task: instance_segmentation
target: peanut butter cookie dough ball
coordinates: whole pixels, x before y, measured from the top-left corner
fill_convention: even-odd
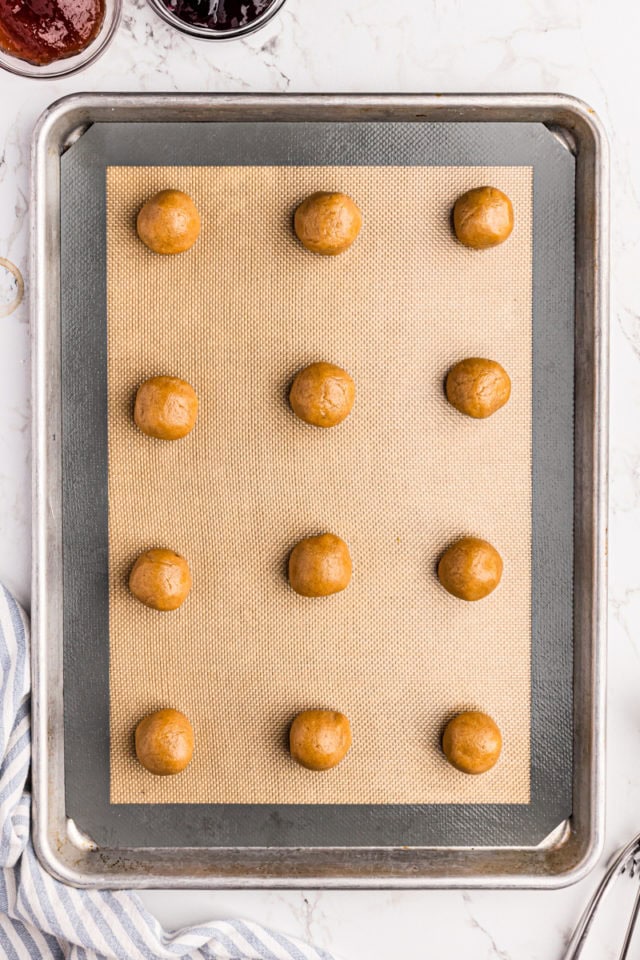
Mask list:
[[[160,611],[171,611],[180,607],[187,597],[191,589],[192,581],[189,567],[185,558],[170,550],[164,549],[150,549],[139,556],[132,567],[129,578],[129,587],[132,594],[140,601],[147,606]]]
[[[302,420],[315,426],[326,428],[334,426],[342,422],[350,414],[355,398],[355,383],[347,372],[338,366],[324,362],[317,362],[308,366],[297,374],[290,391],[289,400],[294,413]]]
[[[155,253],[169,255],[178,254],[186,251],[194,245],[200,233],[201,222],[199,213],[191,197],[182,191],[169,189],[160,191],[144,203],[137,216],[137,233],[142,242]]]
[[[294,720],[290,730],[289,739],[291,756],[300,764],[310,770],[325,770],[335,767],[344,759],[352,743],[350,724],[348,719],[343,713],[326,710],[308,710],[299,714]]]
[[[288,565],[289,581],[294,591],[305,597],[318,597],[327,596],[344,590],[350,582],[352,570],[352,562],[347,544],[339,537],[330,533],[304,539],[295,546],[290,556]]]
[[[511,382],[508,374],[500,364],[492,360],[472,357],[461,361],[449,371],[446,382],[446,394],[449,401],[458,411],[470,417],[481,419],[489,417],[508,402],[511,392]]]
[[[453,596],[466,601],[477,601],[489,595],[499,584],[503,569],[503,561],[497,550],[485,540],[472,537],[467,537],[458,541],[448,548],[440,559],[438,567],[438,577],[443,587]]]
[[[192,758],[194,747],[194,733],[190,722],[184,714],[174,709],[163,709],[147,716],[137,725],[135,733],[135,750],[139,762],[151,773],[160,776],[166,776],[178,774],[187,767]]]
[[[466,246],[476,249],[488,249],[503,243],[511,234],[514,222],[513,209],[509,197],[497,188],[486,186],[467,191],[456,201],[453,212],[454,229],[458,240]]]
[[[148,379],[140,386],[137,392],[134,409],[134,421],[141,431],[149,436],[164,440],[176,440],[182,438],[192,431],[196,421],[198,410],[198,398],[192,386],[187,382],[179,378],[167,376],[159,376]]]
[[[442,740],[442,749],[448,761],[457,769],[467,774],[476,775],[484,773],[496,765],[501,752],[502,740],[500,730],[492,718],[483,712],[470,711],[459,714],[446,725]]]
[[[346,251],[353,243],[361,230],[362,218],[359,208],[348,195],[338,192],[318,192],[311,195],[297,207],[294,217],[294,225],[296,234],[303,245],[312,252],[324,255],[334,256]]]

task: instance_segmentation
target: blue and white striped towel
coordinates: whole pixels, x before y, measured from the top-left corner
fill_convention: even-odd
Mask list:
[[[28,623],[23,612],[8,591],[0,585],[0,952],[8,960],[31,960],[35,958],[81,960],[141,960],[186,958],[211,960],[333,960],[328,953],[247,921],[214,922],[168,934],[146,910],[137,896],[131,892],[75,890],[56,881],[43,870],[35,856],[30,839],[30,796],[25,790],[30,765],[30,675],[28,645]]]

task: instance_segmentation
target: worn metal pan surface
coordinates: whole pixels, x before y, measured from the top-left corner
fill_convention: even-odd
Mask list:
[[[34,409],[33,751],[34,837],[39,856],[53,875],[79,886],[284,887],[555,887],[577,880],[595,863],[602,842],[606,471],[608,183],[607,150],[602,130],[592,111],[579,101],[558,95],[246,96],[101,94],[71,96],[51,106],[38,123],[33,145],[33,285],[32,310]],[[155,834],[114,807],[106,840],[96,841],[90,817],[68,817],[72,762],[65,763],[65,698],[74,689],[68,672],[65,678],[63,480],[61,345],[62,276],[61,251],[61,156],[92,124],[212,124],[226,121],[252,123],[544,124],[575,157],[575,267],[573,365],[575,404],[573,435],[573,728],[565,733],[573,740],[571,814],[536,844],[492,839],[443,844],[432,838],[421,844],[419,826],[408,844],[389,839],[329,843],[277,842],[251,843],[207,845],[204,821],[193,820],[191,830],[182,833],[168,820],[166,833]]]

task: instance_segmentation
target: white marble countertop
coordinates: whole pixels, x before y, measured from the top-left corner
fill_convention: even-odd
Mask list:
[[[640,618],[640,566],[636,560],[640,525],[640,220],[640,134],[636,105],[640,74],[637,46],[640,12],[624,0],[485,0],[483,4],[405,0],[290,0],[279,18],[249,39],[216,46],[189,39],[170,29],[140,0],[126,0],[124,21],[114,42],[103,58],[83,73],[64,81],[31,81],[0,73],[0,255],[16,263],[25,275],[28,299],[28,161],[30,137],[35,120],[48,103],[72,91],[276,91],[303,92],[560,91],[584,98],[598,111],[608,130],[612,148],[612,333],[609,704],[607,856],[640,828],[640,647],[633,631]],[[575,887],[555,892],[147,892],[143,898],[169,928],[214,917],[244,916],[306,938],[348,960],[447,960],[462,957],[539,960],[562,957],[564,943],[600,871]],[[0,577],[28,606],[30,569],[29,358],[27,301],[17,311],[0,320]],[[598,953],[601,960],[614,956],[611,926]],[[0,306],[6,289],[0,276]]]

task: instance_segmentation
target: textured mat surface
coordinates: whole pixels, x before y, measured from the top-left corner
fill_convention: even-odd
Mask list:
[[[107,179],[111,721],[111,799],[116,802],[385,803],[528,802],[529,756],[531,597],[531,281],[532,168],[382,167],[245,167],[111,167]],[[291,232],[291,213],[299,201],[316,190],[336,187],[357,198],[366,224],[356,244],[342,257],[320,258],[303,249]],[[357,400],[350,418],[334,430],[321,430],[299,423],[287,406],[287,385],[306,363],[324,358],[347,368],[356,382]],[[177,444],[148,439],[132,423],[132,393],[145,378],[164,373],[186,378],[202,400],[196,430]],[[299,597],[288,586],[284,566],[297,539],[329,529],[350,544],[355,573],[350,587],[338,596],[313,600]],[[133,225],[141,202],[169,185],[189,192],[204,215],[201,238],[184,256],[159,257],[140,244]],[[142,768],[132,752],[132,732],[141,716],[165,706],[179,707],[193,722],[198,744],[192,765],[178,777],[154,777]],[[517,226],[508,242],[493,251],[472,252],[454,240],[448,223],[453,202],[465,189],[489,182],[506,191],[514,205]],[[499,549],[506,565],[501,587],[483,602],[468,604],[445,593],[434,570],[442,550],[464,534],[485,537]],[[287,754],[286,733],[293,716],[304,708],[341,709],[351,720],[355,744],[340,767],[323,775],[301,769]],[[442,390],[446,371],[465,355],[497,358],[513,377],[509,406],[487,421],[471,421],[450,407]],[[131,596],[126,581],[134,558],[149,546],[168,546],[188,558],[194,579],[193,593],[179,611],[167,615],[149,610]],[[484,777],[467,777],[446,763],[438,744],[444,722],[465,707],[490,712],[504,733],[501,762]]]

